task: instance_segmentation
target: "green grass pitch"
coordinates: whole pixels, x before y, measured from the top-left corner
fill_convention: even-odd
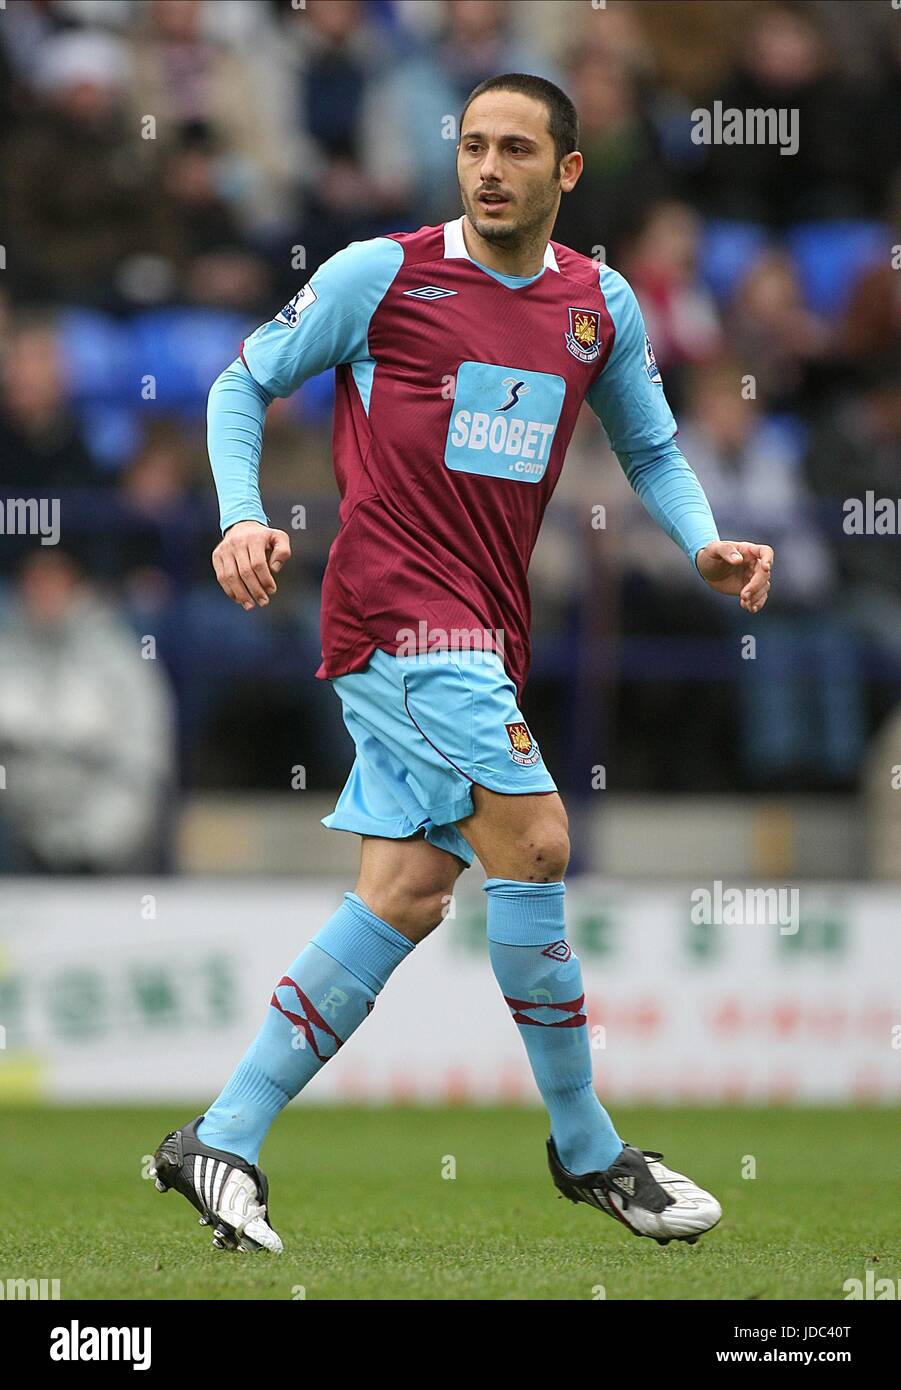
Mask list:
[[[0,1111],[0,1149],[4,1154],[0,1278],[59,1278],[62,1299],[427,1299],[432,1300],[693,1299],[844,1299],[843,1282],[874,1269],[878,1278],[901,1279],[897,1226],[901,1173],[897,1112],[890,1109],[616,1109],[617,1128],[632,1143],[663,1150],[666,1162],[711,1188],[725,1207],[722,1223],[694,1247],[637,1239],[602,1213],[558,1199],[545,1165],[545,1118],[539,1109],[350,1109],[292,1105],[278,1120],[263,1151],[274,1223],[286,1245],[283,1257],[218,1253],[190,1206],[176,1193],[159,1194],[142,1174],[142,1160],[171,1127],[199,1112],[181,1104],[164,1108],[10,1108]],[[757,1177],[743,1177],[753,1158]]]

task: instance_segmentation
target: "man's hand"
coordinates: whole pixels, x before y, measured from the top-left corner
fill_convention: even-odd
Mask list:
[[[291,556],[290,539],[284,531],[274,529],[255,521],[248,520],[237,523],[230,527],[212,554],[212,564],[219,583],[227,595],[248,612],[255,606],[268,606],[269,596],[277,591],[274,576]]]
[[[740,606],[750,613],[757,613],[766,603],[770,587],[774,553],[772,547],[746,542],[716,541],[710,543],[697,553],[696,562],[699,572],[711,587],[721,593],[740,596]]]

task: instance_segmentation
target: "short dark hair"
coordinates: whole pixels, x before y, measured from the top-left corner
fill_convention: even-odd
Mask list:
[[[518,73],[511,73],[489,78],[477,85],[469,95],[460,118],[460,131],[462,136],[463,123],[468,108],[475,99],[490,91],[510,91],[522,94],[544,103],[548,111],[548,128],[554,142],[556,159],[558,163],[570,153],[578,148],[579,124],[577,112],[570,98],[555,84],[540,76]]]

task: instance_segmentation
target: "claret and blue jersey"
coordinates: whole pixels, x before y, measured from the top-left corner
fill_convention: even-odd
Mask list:
[[[323,678],[363,670],[375,649],[395,654],[410,629],[504,633],[504,666],[520,693],[529,667],[529,560],[583,400],[598,414],[628,478],[651,512],[690,557],[717,534],[704,494],[673,440],[676,430],[633,292],[619,273],[552,241],[535,277],[508,277],[474,262],[465,248],[462,220],[353,244],[327,261],[284,309],[244,341],[240,358],[219,377],[210,396],[210,454],[221,503],[222,529],[241,519],[265,520],[257,476],[265,409],[274,396],[287,396],[314,374],[336,367],[333,461],[341,498],[339,532],[331,548],[322,594]]]

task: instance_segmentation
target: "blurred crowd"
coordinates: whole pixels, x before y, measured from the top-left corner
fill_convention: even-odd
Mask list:
[[[325,259],[350,241],[457,217],[456,119],[471,88],[498,71],[535,72],[561,84],[579,109],[586,173],[562,206],[554,238],[621,269],[636,290],[679,427],[679,442],[706,489],[723,534],[770,542],[778,552],[770,605],[756,621],[708,592],[632,496],[593,416],[584,411],[532,565],[536,652],[525,708],[564,792],[588,791],[591,765],[605,764],[608,786],[627,790],[854,789],[868,744],[901,694],[901,217],[901,15],[878,0],[638,0],[351,0],[10,0],[0,15],[0,244],[0,498],[60,498],[61,544],[9,532],[0,536],[0,766],[3,772],[0,866],[81,871],[167,863],[175,789],[285,788],[297,763],[320,790],[340,785],[352,754],[332,692],[317,680],[319,583],[338,517],[330,459],[331,379],[318,378],[268,412],[263,491],[272,521],[292,531],[295,555],[271,610],[244,615],[217,590],[208,559],[219,529],[204,440],[205,393],[250,330],[277,310]],[[798,110],[798,153],[763,144],[696,144],[692,112],[718,101],[725,107]],[[845,503],[871,493],[895,501],[895,532],[849,534]]]

